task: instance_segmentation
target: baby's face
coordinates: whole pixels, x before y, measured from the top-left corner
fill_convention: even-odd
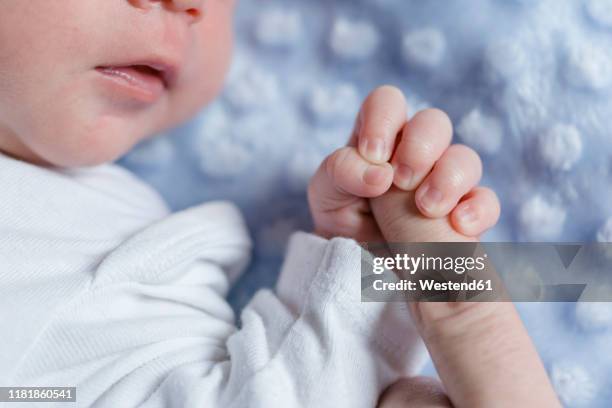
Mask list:
[[[80,166],[93,165],[116,159],[142,139],[186,119],[219,93],[230,61],[232,49],[232,18],[236,0],[28,0],[3,2],[0,14],[0,150],[30,161],[60,166]]]

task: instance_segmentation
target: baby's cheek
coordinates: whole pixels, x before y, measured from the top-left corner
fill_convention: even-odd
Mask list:
[[[180,79],[176,87],[171,94],[169,107],[170,111],[170,125],[175,124],[191,116],[204,106],[214,100],[222,90],[231,63],[233,48],[233,34],[230,22],[225,25],[216,24],[200,27],[194,39],[192,47],[188,53],[189,58],[185,65]]]

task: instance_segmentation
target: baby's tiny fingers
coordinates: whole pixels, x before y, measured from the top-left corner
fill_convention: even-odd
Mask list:
[[[311,182],[311,190],[316,190],[316,196],[335,207],[354,200],[355,197],[368,198],[379,196],[388,190],[392,182],[392,167],[387,163],[379,165],[370,163],[363,158],[354,147],[344,147],[331,154],[323,163]]]
[[[496,194],[490,189],[483,187],[476,187],[466,195],[451,213],[451,221],[455,229],[459,232],[467,236],[475,237],[479,236],[495,225],[499,219],[501,208],[499,200]]]
[[[463,196],[479,183],[482,173],[482,164],[478,155],[475,151],[463,145],[453,145],[447,149],[435,165],[432,171],[418,188],[415,196],[416,204],[422,214],[432,218],[444,217],[449,214]]]
[[[357,142],[358,149],[362,156],[372,163],[383,163],[389,161],[393,152],[396,138],[407,120],[407,104],[403,93],[397,88],[390,86],[383,86],[376,89],[368,96],[363,104],[359,114],[357,128],[359,129]]]
[[[394,171],[394,184],[399,188],[406,191],[414,190],[423,180],[431,170],[436,162],[450,145],[453,131],[451,121],[445,113],[436,109],[429,109],[419,112],[405,125],[400,142],[397,147],[392,160]]]

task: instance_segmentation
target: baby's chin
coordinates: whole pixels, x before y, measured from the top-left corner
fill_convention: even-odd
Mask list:
[[[65,129],[63,133],[40,135],[31,139],[29,147],[36,163],[50,166],[66,168],[97,166],[106,163],[115,161],[125,154],[136,144],[147,137],[149,133],[138,127],[136,123],[128,123],[124,120],[105,117],[92,124],[80,127],[73,124]]]

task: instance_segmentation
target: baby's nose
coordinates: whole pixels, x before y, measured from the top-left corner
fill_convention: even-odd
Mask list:
[[[188,17],[190,22],[193,23],[199,21],[202,17],[204,13],[204,6],[205,0],[127,0],[133,5],[140,8],[147,8],[156,3],[160,4],[169,10],[182,13]]]
[[[204,0],[166,0],[170,8],[178,12],[182,12],[187,14],[191,17],[194,22],[198,21],[202,16],[204,12]]]

